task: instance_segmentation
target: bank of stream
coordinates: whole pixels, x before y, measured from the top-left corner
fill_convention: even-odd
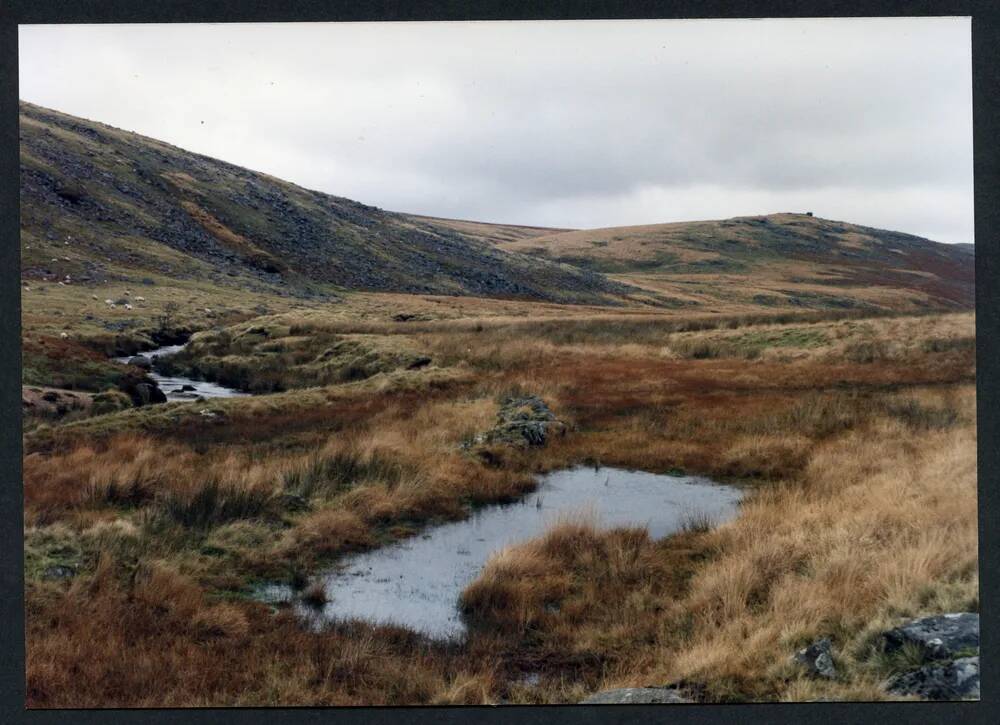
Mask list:
[[[250,394],[212,382],[176,375],[164,375],[156,371],[155,361],[159,357],[165,357],[176,353],[185,347],[186,343],[165,346],[139,353],[114,358],[117,362],[134,365],[143,360],[141,366],[145,368],[149,377],[165,395],[167,400],[195,400],[201,398],[220,398],[245,396]]]

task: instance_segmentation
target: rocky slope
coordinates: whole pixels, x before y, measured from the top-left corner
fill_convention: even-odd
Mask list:
[[[629,288],[598,273],[502,251],[478,236],[432,220],[392,213],[350,200],[304,189],[278,179],[179,149],[159,141],[22,102],[20,116],[23,273],[26,278],[103,283],[111,278],[139,282],[144,273],[181,277],[204,277],[218,283],[313,294],[336,289],[451,294],[596,303],[616,302]]]
[[[149,283],[154,277],[194,281],[268,295],[323,298],[345,290],[515,298],[577,304],[639,304],[703,312],[734,312],[789,309],[905,310],[970,308],[974,303],[974,252],[971,245],[945,245],[911,235],[821,219],[810,214],[779,214],[711,221],[586,230],[551,229],[399,214],[318,192],[98,123],[24,103],[20,104],[22,275],[28,280],[64,281],[88,285]]]

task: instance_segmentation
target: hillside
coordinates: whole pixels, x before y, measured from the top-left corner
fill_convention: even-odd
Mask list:
[[[182,150],[159,141],[22,102],[20,107],[22,275],[27,281],[72,282],[92,286],[181,283],[271,297],[331,299],[349,291],[535,300],[553,303],[651,307],[711,313],[780,310],[878,310],[963,309],[974,304],[974,252],[971,245],[944,245],[920,237],[795,214],[586,230],[568,230],[439,218],[389,212],[348,199],[311,191],[270,176]]]
[[[447,228],[481,240],[497,244],[541,237],[575,230],[559,228],[528,226],[434,217],[412,214],[406,216],[415,223],[429,223],[439,228]]]
[[[499,248],[582,267],[693,305],[741,304],[768,307],[852,308],[881,307],[896,309],[931,308],[967,308],[974,305],[974,252],[971,244],[948,245],[907,234],[882,230],[800,214],[785,213],[732,219],[560,232],[501,241]]]
[[[206,279],[218,284],[304,295],[354,290],[449,294],[596,303],[613,301],[629,289],[594,273],[501,251],[476,235],[431,220],[391,213],[350,200],[307,190],[284,181],[186,151],[152,139],[28,104],[20,103],[22,270],[28,279],[72,279],[86,282],[135,281],[147,274]]]

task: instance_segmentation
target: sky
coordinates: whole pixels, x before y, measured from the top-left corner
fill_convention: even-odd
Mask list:
[[[970,22],[967,18],[885,19],[554,21],[530,22],[102,25],[22,26],[19,33],[21,99],[139,133],[315,189],[394,211],[528,225],[585,228],[692,220],[791,211],[912,233],[946,242],[973,242],[972,104]]]

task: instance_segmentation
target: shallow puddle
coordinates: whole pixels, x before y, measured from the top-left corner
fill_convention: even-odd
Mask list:
[[[537,536],[562,517],[593,514],[602,527],[645,526],[653,538],[661,538],[680,529],[684,522],[694,518],[720,523],[736,515],[741,492],[734,487],[716,484],[704,478],[662,475],[616,469],[579,467],[541,476],[539,488],[513,504],[483,506],[467,519],[434,527],[416,536],[370,551],[342,558],[338,567],[322,577],[329,602],[320,609],[296,602],[296,609],[316,626],[331,620],[358,618],[381,623],[395,623],[439,639],[459,638],[465,631],[457,605],[461,591],[474,580],[491,554],[502,548]],[[259,592],[262,599],[273,602],[294,600],[292,589],[284,585],[270,585]]]

